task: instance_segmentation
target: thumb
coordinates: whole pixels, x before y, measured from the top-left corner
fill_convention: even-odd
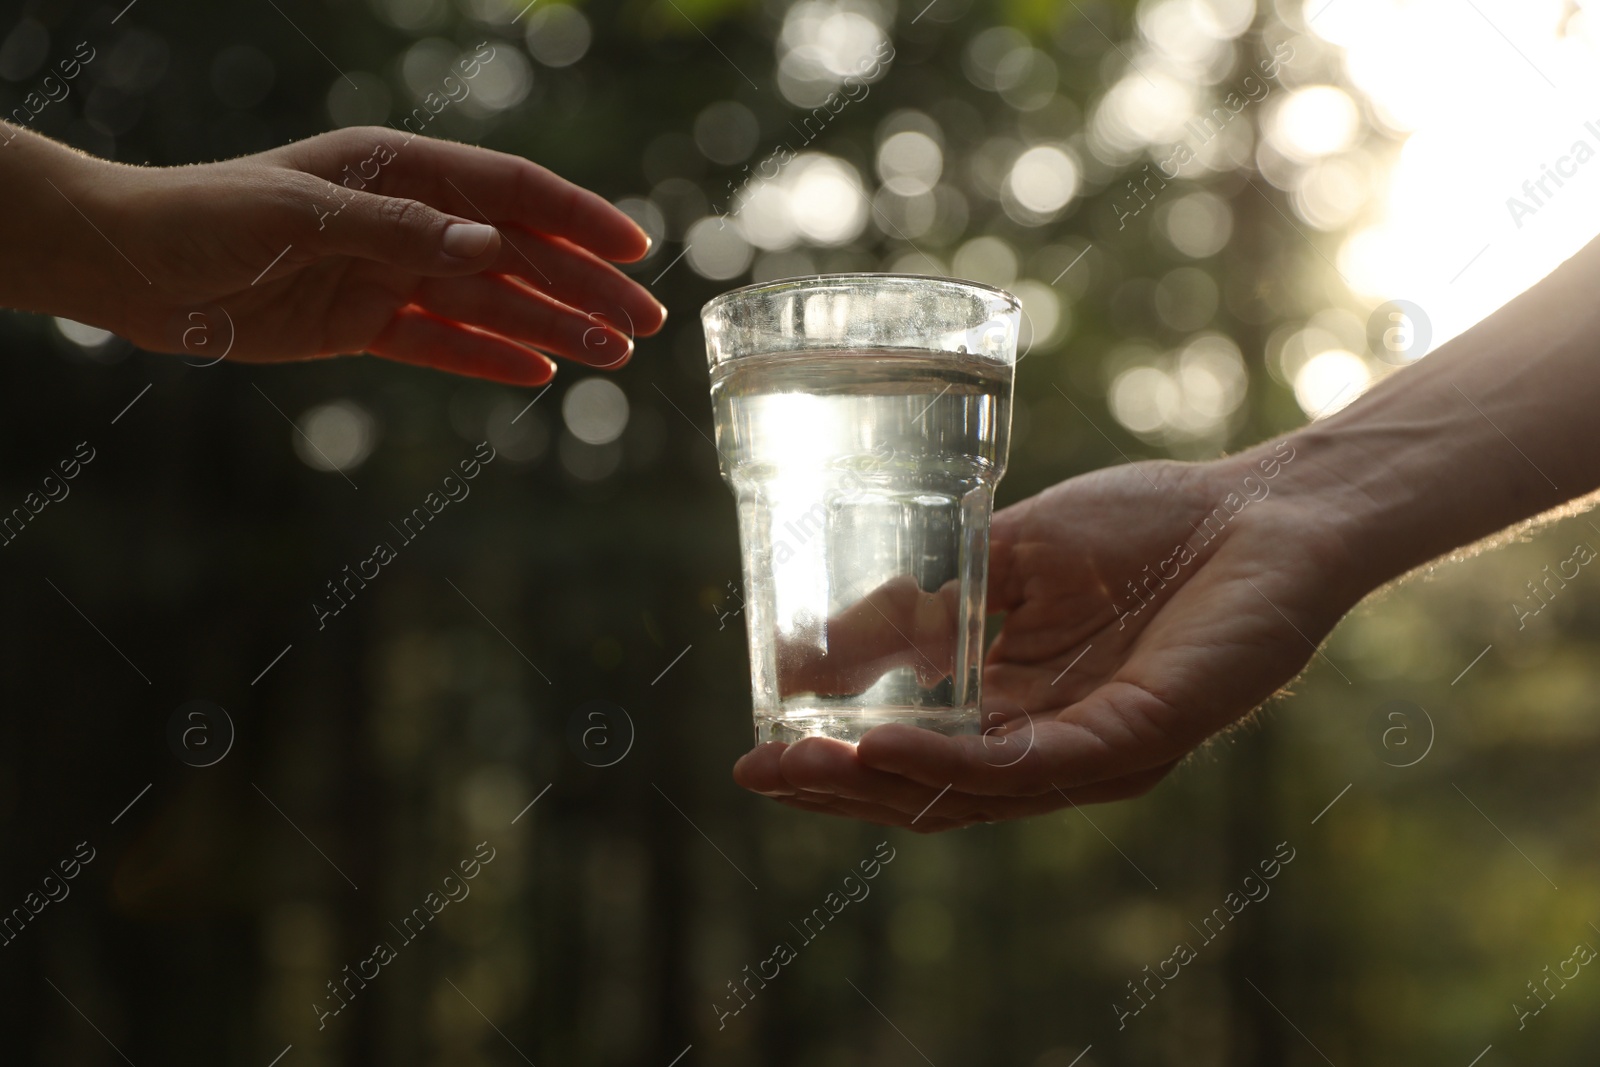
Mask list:
[[[384,263],[425,276],[453,276],[475,273],[495,261],[503,240],[495,227],[444,213],[418,200],[380,195],[336,186],[337,192],[316,211],[316,222],[309,237],[309,247],[318,252],[350,256]]]
[[[1015,557],[1016,543],[1021,539],[1026,515],[1033,505],[1034,498],[1030,498],[996,512],[991,520],[987,608],[991,612],[1009,611],[1022,600],[1026,575],[1020,572]]]
[[[1020,538],[1025,520],[1036,503],[1037,497],[1030,497],[997,511],[992,515],[990,527],[991,542],[1013,543]]]

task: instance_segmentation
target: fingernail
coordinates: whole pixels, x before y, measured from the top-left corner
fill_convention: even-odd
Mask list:
[[[489,225],[474,223],[452,223],[446,227],[443,235],[442,244],[443,251],[448,255],[456,258],[471,259],[483,253],[489,246],[496,232],[495,228]]]
[[[597,361],[593,364],[597,369],[606,370],[618,369],[625,365],[632,357],[634,350],[632,342],[626,338],[622,338],[624,345],[621,353],[604,361]]]

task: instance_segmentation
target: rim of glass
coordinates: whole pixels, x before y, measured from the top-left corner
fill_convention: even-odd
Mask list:
[[[1020,310],[1021,305],[1018,297],[1003,289],[978,282],[941,276],[888,272],[844,272],[807,275],[750,284],[727,291],[711,299],[702,306],[701,313],[703,317],[735,298],[771,291],[781,291],[787,289],[801,289],[820,283],[835,283],[854,280],[878,280],[928,282],[996,297],[1004,301],[1008,310]]]

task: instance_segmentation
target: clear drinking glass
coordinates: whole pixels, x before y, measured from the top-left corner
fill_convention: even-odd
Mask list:
[[[748,286],[712,299],[703,310],[721,471],[737,498],[757,742],[821,735],[853,742],[874,725],[897,721],[950,734],[978,732],[988,539],[994,489],[1005,468],[1020,308],[1014,296],[996,289],[940,277],[840,273]]]

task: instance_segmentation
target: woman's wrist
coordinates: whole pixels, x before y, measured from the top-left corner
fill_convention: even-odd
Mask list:
[[[0,201],[28,205],[27,210],[14,212],[0,234],[0,306],[106,324],[130,295],[115,290],[128,279],[140,285],[137,273],[122,263],[126,251],[112,243],[114,191],[119,164],[92,157],[30,131],[0,123]],[[107,257],[124,266],[126,279],[107,267]]]

